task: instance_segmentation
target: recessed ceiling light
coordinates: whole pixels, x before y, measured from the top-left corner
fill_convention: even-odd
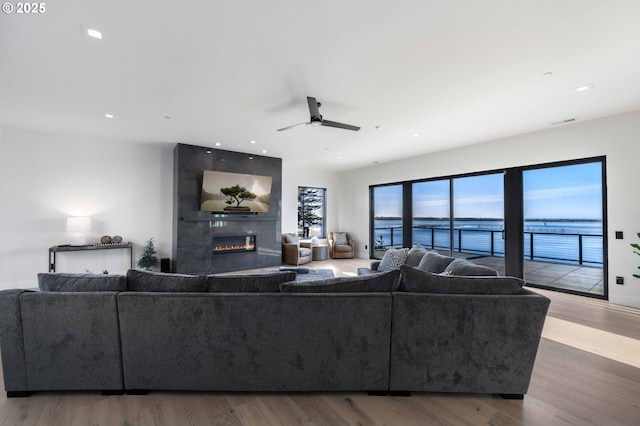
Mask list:
[[[114,118],[114,115],[109,113],[105,113],[104,116],[106,118],[110,119]]]
[[[580,86],[574,89],[577,92],[581,92],[586,91],[592,89],[593,89],[594,86],[591,84],[586,85]]]
[[[221,146],[221,143],[217,142],[216,141],[215,146]]]
[[[337,158],[335,159],[341,159],[341,156],[339,155],[335,157]]]
[[[87,28],[87,35],[93,38],[100,39],[100,41],[103,37],[102,33],[100,31],[93,29],[89,28],[88,30]]]
[[[213,152],[211,150],[207,149],[206,152],[207,154],[211,154]]]
[[[256,144],[256,141],[255,140],[251,140],[250,143],[252,144]]]
[[[419,133],[415,133],[411,136],[415,137],[419,137],[421,135]]]
[[[263,149],[262,152],[264,154],[268,153],[266,152],[268,151]]]
[[[253,160],[254,158],[255,157],[251,156],[250,155],[249,160]]]

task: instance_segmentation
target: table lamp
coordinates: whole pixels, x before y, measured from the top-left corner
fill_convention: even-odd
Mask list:
[[[70,245],[75,246],[82,246],[87,245],[87,238],[85,233],[91,231],[91,218],[87,217],[68,217],[66,223],[66,230],[72,233]]]

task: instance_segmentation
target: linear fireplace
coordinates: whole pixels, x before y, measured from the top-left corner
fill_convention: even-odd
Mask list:
[[[252,252],[256,251],[256,235],[239,235],[235,236],[212,236],[212,241],[213,255],[240,253]]]

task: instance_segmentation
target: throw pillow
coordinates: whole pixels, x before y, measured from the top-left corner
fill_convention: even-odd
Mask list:
[[[450,263],[442,273],[447,275],[468,276],[497,276],[498,272],[494,269],[487,266],[482,265],[478,265],[469,261],[465,259],[456,259]]]
[[[346,245],[350,244],[348,242],[346,233],[333,233],[335,245]]]
[[[127,285],[126,277],[122,275],[75,273],[39,273],[37,276],[39,290],[42,292],[85,292],[108,291],[127,291]]]
[[[377,270],[380,272],[395,270],[399,269],[401,265],[403,265],[407,257],[408,250],[404,248],[394,249],[396,248],[389,248],[385,253],[379,265]]]
[[[396,270],[371,276],[343,277],[329,279],[320,281],[306,282],[291,282],[280,284],[280,290],[283,293],[342,293],[365,292],[396,292],[399,288],[400,272]]]
[[[205,277],[206,292],[223,293],[280,293],[279,285],[296,279],[296,273],[292,271],[278,271],[276,272],[270,272],[254,274],[209,275]]]
[[[416,267],[420,262],[423,257],[428,251],[420,244],[416,244],[409,250],[405,264],[409,266]]]
[[[180,274],[174,274],[130,269],[127,273],[127,283],[129,291],[152,292],[206,292],[205,276],[199,276]]]
[[[289,233],[285,234],[285,242],[289,244],[299,244],[299,240],[298,236],[292,233]]]
[[[416,268],[410,267],[403,265],[401,268],[402,278],[399,291],[419,293],[450,294],[508,295],[514,294],[521,290],[524,283],[522,279],[514,277],[496,277],[474,276],[469,277],[449,275],[440,275],[422,271]]]
[[[435,251],[428,251],[422,258],[417,266],[418,269],[426,272],[439,273],[443,272],[446,268],[454,259],[453,257],[445,256],[440,254]]]

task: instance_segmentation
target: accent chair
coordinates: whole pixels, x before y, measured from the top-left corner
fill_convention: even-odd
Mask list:
[[[283,263],[299,266],[299,265],[308,263],[312,261],[312,249],[307,247],[301,247],[299,239],[297,235],[292,233],[282,234],[282,257]]]
[[[355,245],[353,240],[349,238],[348,233],[344,232],[329,232],[328,236],[329,252],[330,257],[335,259],[344,258],[353,258],[355,251]]]

